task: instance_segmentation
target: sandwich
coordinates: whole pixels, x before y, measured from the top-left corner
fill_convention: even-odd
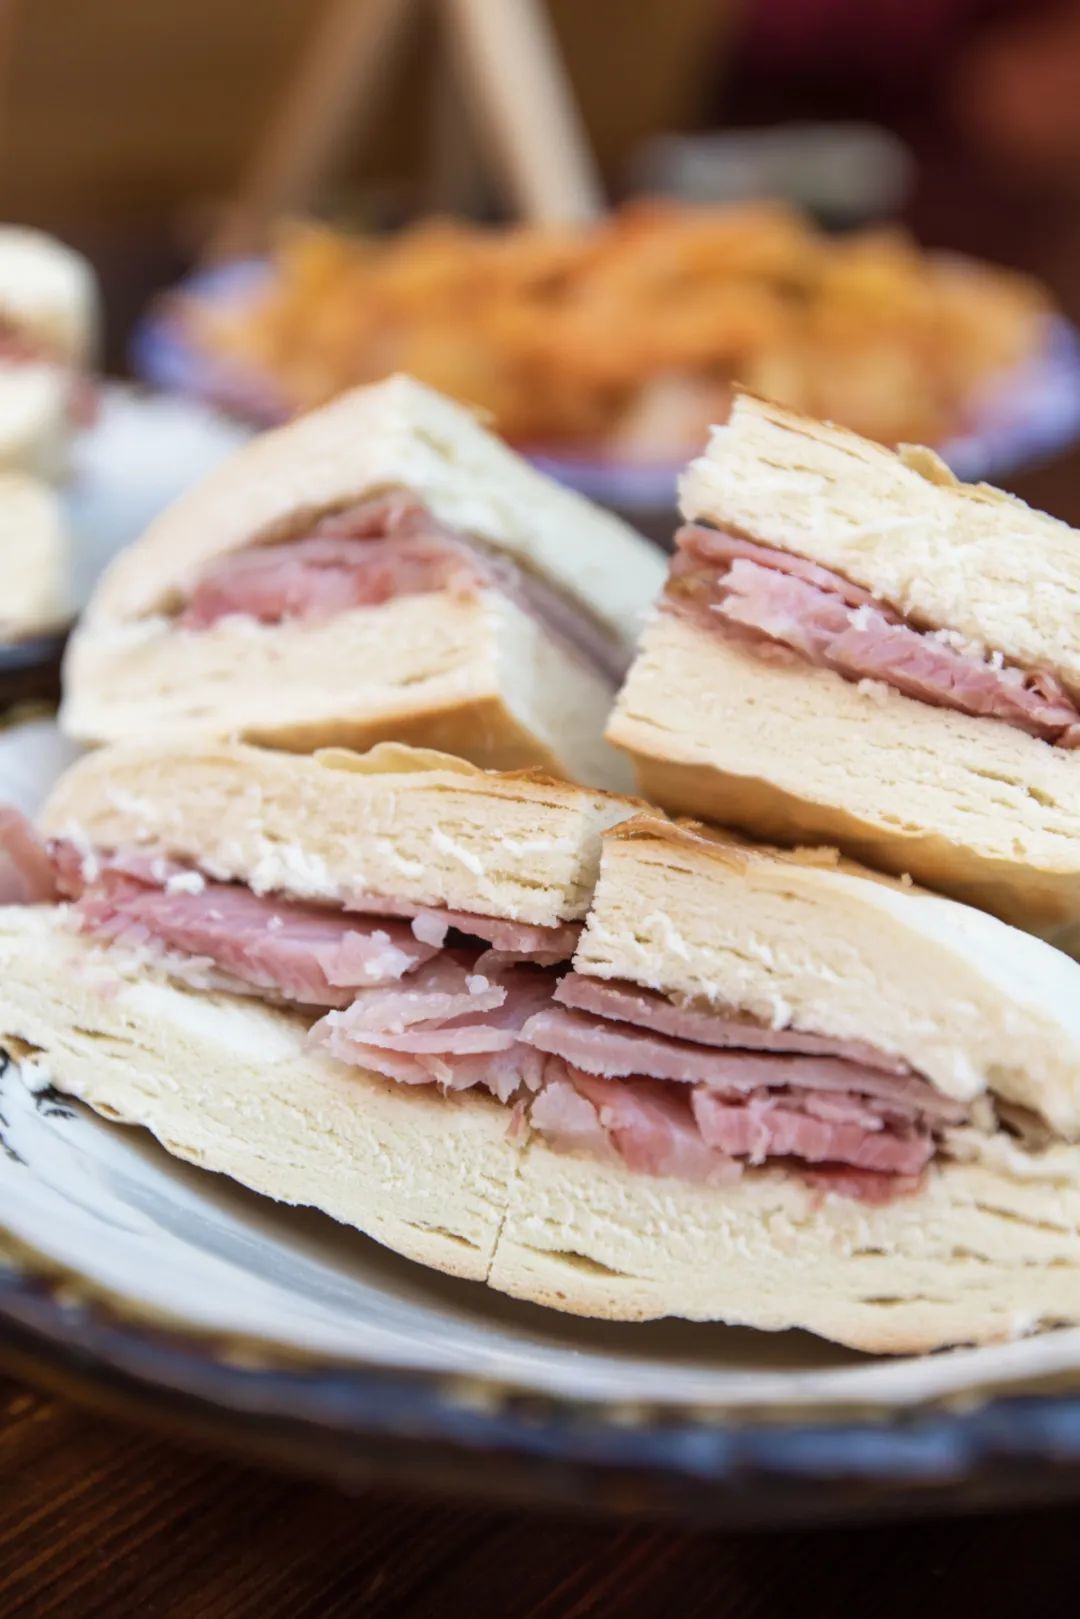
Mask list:
[[[525,772],[496,775],[431,751],[383,743],[364,756],[335,749],[311,756],[215,742],[191,747],[130,743],[85,756],[60,780],[42,816],[45,846],[9,811],[0,825],[0,891],[11,906],[0,909],[0,1045],[15,1056],[34,1050],[57,1084],[108,1117],[145,1125],[172,1152],[286,1203],[314,1206],[414,1259],[473,1280],[486,1277],[520,1154],[524,1121],[514,1104],[525,1077],[517,1031],[572,956],[595,882],[601,831],[635,807],[627,801]]]
[[[93,413],[93,392],[89,379],[97,342],[99,317],[95,277],[85,258],[42,232],[20,226],[1,226],[0,231],[0,468],[22,470],[46,479],[60,478],[67,470],[71,436]]]
[[[637,803],[524,773],[496,775],[430,752],[385,744],[362,756],[339,750],[301,757],[230,742],[183,748],[163,742],[116,746],[79,761],[56,788],[35,838],[8,826],[8,907],[0,911],[0,1045],[109,1118],[145,1126],[173,1153],[285,1203],[312,1205],[413,1259],[558,1310],[628,1322],[669,1315],[776,1329],[800,1327],[864,1350],[895,1353],[1008,1338],[1080,1317],[1080,967],[1051,946],[988,915],[860,868],[828,851],[779,852],[665,818]]]
[[[448,750],[489,768],[534,768],[603,785],[625,773],[624,762],[602,743],[603,726],[645,610],[661,587],[664,569],[658,550],[611,515],[541,476],[484,429],[470,412],[403,376],[343,395],[322,409],[251,442],[159,519],[109,568],[69,649],[61,724],[83,742],[130,740],[142,734],[228,735],[295,750],[396,740]]]
[[[634,759],[642,791],[658,805],[784,843],[827,842],[879,869],[903,875],[1048,935],[1080,918],[1080,536],[1063,524],[986,485],[962,485],[928,449],[888,449],[743,393],[681,482],[682,527],[659,611],[648,625],[606,735]]]
[[[71,613],[71,545],[59,500],[50,487],[20,472],[0,472],[0,645],[56,633],[63,628]]]

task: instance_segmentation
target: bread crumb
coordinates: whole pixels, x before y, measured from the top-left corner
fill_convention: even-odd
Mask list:
[[[174,873],[165,881],[165,889],[167,893],[186,893],[196,895],[202,893],[206,887],[206,879],[200,872],[192,870]]]

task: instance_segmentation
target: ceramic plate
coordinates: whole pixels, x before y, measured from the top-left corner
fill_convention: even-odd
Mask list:
[[[33,1065],[6,1064],[0,1074],[0,1352],[14,1370],[228,1445],[339,1479],[385,1481],[509,1498],[679,1514],[705,1522],[770,1522],[917,1512],[1080,1493],[1080,1332],[1064,1331],[1012,1345],[897,1361],[858,1356],[800,1334],[768,1334],[674,1322],[638,1326],[585,1322],[515,1302],[419,1268],[317,1214],[283,1209],[170,1157],[144,1132],[109,1123],[58,1095]],[[0,797],[30,811],[73,753],[47,721],[0,733]]]

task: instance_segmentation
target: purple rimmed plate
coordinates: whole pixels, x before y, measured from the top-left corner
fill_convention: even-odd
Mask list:
[[[957,474],[965,480],[1001,480],[1021,468],[1061,452],[1080,441],[1080,332],[1063,318],[1048,319],[1041,351],[1027,364],[1000,377],[971,402],[969,429],[936,448]],[[152,386],[202,399],[260,426],[270,425],[284,416],[284,406],[260,379],[199,352],[187,337],[177,298],[153,311],[136,330],[132,355],[137,372]],[[537,451],[529,457],[539,469],[600,503],[615,508],[648,529],[669,524],[681,462],[629,462],[610,455]],[[268,278],[268,266],[260,260],[243,260],[194,273],[180,288],[178,293],[225,305],[243,303]]]

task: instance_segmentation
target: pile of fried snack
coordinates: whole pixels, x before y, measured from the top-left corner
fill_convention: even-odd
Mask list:
[[[71,547],[60,502],[53,486],[68,477],[73,440],[94,414],[95,393],[90,374],[98,327],[97,288],[90,266],[78,253],[36,230],[0,225],[0,648],[57,633],[70,616]]]
[[[1080,534],[997,491],[960,484],[928,449],[897,452],[740,391],[680,483],[681,525],[672,563],[616,518],[541,476],[457,403],[398,375],[258,437],[157,520],[106,574],[68,649],[61,726],[90,749],[56,786],[35,827],[5,815],[0,957],[0,1046],[109,1118],[150,1129],[169,1150],[284,1203],[315,1207],[414,1260],[565,1311],[631,1322],[664,1315],[812,1331],[867,1351],[907,1352],[1014,1337],[1080,1318],[1080,967],[1059,945],[1080,918]]]
[[[298,223],[282,230],[266,286],[234,301],[190,300],[182,316],[188,339],[231,378],[232,394],[248,411],[271,421],[319,405],[349,387],[400,369],[486,412],[496,430],[518,445],[599,451],[636,460],[679,460],[703,446],[709,425],[724,414],[734,381],[809,414],[837,421],[883,442],[939,443],[968,424],[983,390],[1033,354],[1041,342],[1049,303],[1043,290],[1019,275],[968,260],[925,254],[898,228],[831,238],[797,213],[775,203],[714,210],[644,201],[589,227],[486,229],[451,220],[426,221],[392,239],[366,239]]]

